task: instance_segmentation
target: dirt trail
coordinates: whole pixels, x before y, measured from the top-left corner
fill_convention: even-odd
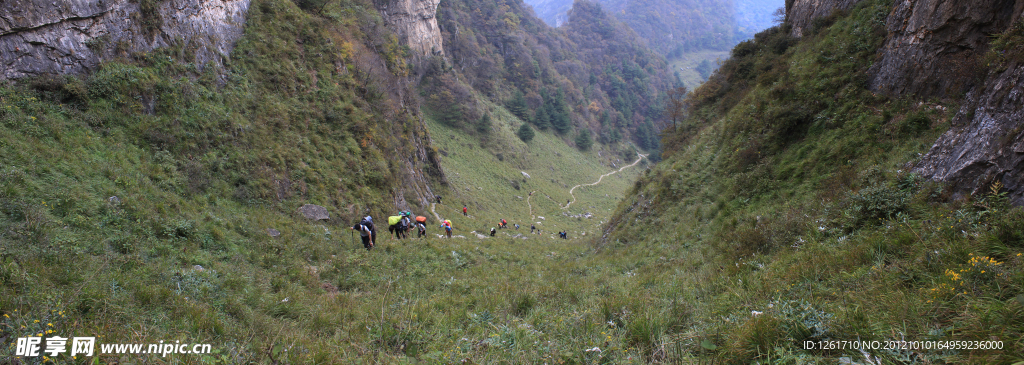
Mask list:
[[[647,155],[643,155],[638,153],[638,159],[631,164],[620,168],[617,170],[600,176],[598,180],[593,183],[587,184],[583,184],[577,185],[570,189],[570,196],[572,196],[572,201],[568,203],[561,209],[567,209],[576,201],[576,197],[574,196],[573,191],[577,188],[583,186],[593,186],[599,184],[603,179],[603,178],[617,173],[622,171],[627,168],[637,165],[643,158],[647,157]]]
[[[531,218],[532,219],[536,218],[535,217],[532,212],[532,205],[530,201],[533,195],[536,191],[533,191],[529,193],[527,200],[528,205],[529,209],[529,214]]]
[[[439,215],[437,214],[435,209],[436,207],[436,203],[432,203],[431,208],[431,212],[437,220],[439,222],[443,222],[443,221]]]

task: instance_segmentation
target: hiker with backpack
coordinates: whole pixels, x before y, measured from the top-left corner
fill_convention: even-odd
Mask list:
[[[418,238],[422,238],[422,237],[426,236],[426,217],[422,216],[417,216],[415,219],[418,232]]]
[[[400,238],[408,238],[407,232],[411,227],[411,221],[409,218],[412,212],[404,212],[400,213],[402,217],[399,223],[398,231],[400,235]]]
[[[376,234],[375,228],[372,222],[372,217],[366,215],[359,223],[352,227],[353,230],[358,230],[360,234],[364,247],[369,250],[375,246]]]
[[[493,237],[494,237],[496,233],[496,230],[493,226],[490,230],[490,236]]]
[[[468,216],[468,210],[466,205],[464,204],[462,211],[463,211],[464,216]]]
[[[505,229],[507,228],[507,221],[505,219],[501,219],[500,224],[500,228]]]
[[[445,231],[448,239],[452,237],[452,232],[453,228],[450,220],[444,220],[441,225],[441,226]]]
[[[393,238],[401,239],[405,232],[401,228],[402,216],[398,216],[392,216],[388,217],[389,231],[392,234]]]

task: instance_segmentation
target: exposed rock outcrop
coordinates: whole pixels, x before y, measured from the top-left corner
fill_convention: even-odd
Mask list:
[[[322,206],[310,204],[306,204],[298,208],[298,212],[308,219],[313,220],[329,220],[330,218],[329,214],[326,208]]]
[[[886,22],[888,34],[885,44],[870,71],[870,88],[874,91],[893,96],[904,95],[914,95],[919,98],[938,97],[958,97],[979,84],[986,70],[981,69],[979,60],[988,49],[989,35],[1004,31],[1019,14],[1024,1],[1014,0],[1003,0],[972,2],[963,2],[932,0],[904,0],[896,3]]]
[[[913,170],[924,177],[949,183],[958,197],[988,190],[998,180],[1004,187],[1015,205],[1024,205],[1024,65],[1012,64],[1008,70],[992,75],[980,60],[988,50],[991,35],[1003,32],[1020,19],[1024,5],[1024,0],[990,0],[970,3],[933,0],[897,0],[886,20],[887,37],[868,75],[868,85],[873,91],[894,97],[959,99],[961,95],[966,95],[949,131],[942,135]],[[787,9],[787,19],[797,36],[808,30],[815,19],[854,6],[860,0],[794,0]]]
[[[201,66],[211,62],[221,62],[231,51],[235,42],[242,34],[250,0],[153,0],[156,4],[154,8],[140,9],[140,1],[117,0],[7,0],[0,8],[0,78],[9,79],[44,74],[60,74],[79,73],[95,67],[101,61],[133,52],[145,52],[172,45],[180,46],[194,54],[196,64]]]
[[[792,35],[796,37],[802,37],[812,26],[815,19],[826,17],[837,11],[841,11],[850,9],[862,0],[794,0],[792,1],[787,1],[786,20],[792,27]]]
[[[436,19],[436,11],[441,0],[392,0],[388,1],[376,1],[376,6],[381,15],[402,38],[415,55],[426,56],[443,53],[442,37]]]
[[[993,183],[998,181],[1003,184],[1013,204],[1024,205],[1024,137],[1024,66],[1019,66],[991,78],[980,87],[970,92],[954,120],[952,128],[941,136],[919,163],[916,171],[925,177],[950,183],[958,195],[973,194],[980,191],[985,193]]]

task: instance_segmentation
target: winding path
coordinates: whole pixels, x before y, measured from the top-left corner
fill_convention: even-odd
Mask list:
[[[443,222],[443,221],[439,215],[437,214],[435,210],[436,206],[437,203],[432,203],[431,206],[431,212],[439,222]]]
[[[647,157],[649,155],[638,154],[638,159],[631,164],[620,168],[617,170],[600,176],[598,180],[593,183],[587,184],[583,184],[577,185],[570,189],[570,194],[572,198],[571,202],[567,203],[562,209],[567,209],[576,201],[576,197],[574,196],[573,191],[577,188],[583,186],[593,186],[599,184],[603,178],[617,173],[622,171],[627,168],[637,165],[642,159]]]
[[[530,201],[530,200],[535,192],[537,191],[535,190],[531,192],[530,192],[528,196],[527,201],[529,209],[529,214],[531,217],[531,219],[534,219],[535,217],[532,213],[532,205]]]

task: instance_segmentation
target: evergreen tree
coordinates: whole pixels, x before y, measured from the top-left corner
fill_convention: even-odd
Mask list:
[[[509,111],[514,115],[525,121],[529,120],[529,116],[528,109],[524,95],[519,89],[516,89],[511,99],[507,102],[506,106]]]
[[[713,71],[713,68],[710,62],[706,59],[703,59],[698,65],[695,69],[700,75],[702,79],[708,79]]]
[[[551,120],[546,107],[542,106],[543,107],[539,108],[535,114],[533,122],[540,130],[545,130],[551,126]]]
[[[476,131],[482,134],[486,134],[490,132],[492,124],[490,115],[488,113],[484,113],[484,114],[480,119],[476,125]]]
[[[593,142],[592,138],[588,129],[583,128],[579,132],[576,138],[575,137],[575,142],[577,146],[580,150],[585,151],[589,150],[592,146]]]
[[[529,142],[533,139],[535,135],[534,131],[528,124],[524,123],[517,131],[517,135],[521,140],[525,142]]]
[[[550,106],[548,113],[550,117],[551,123],[555,130],[560,134],[564,134],[571,130],[571,119],[569,109],[564,100],[564,93],[560,90],[553,99],[551,103],[546,103],[546,106]]]

